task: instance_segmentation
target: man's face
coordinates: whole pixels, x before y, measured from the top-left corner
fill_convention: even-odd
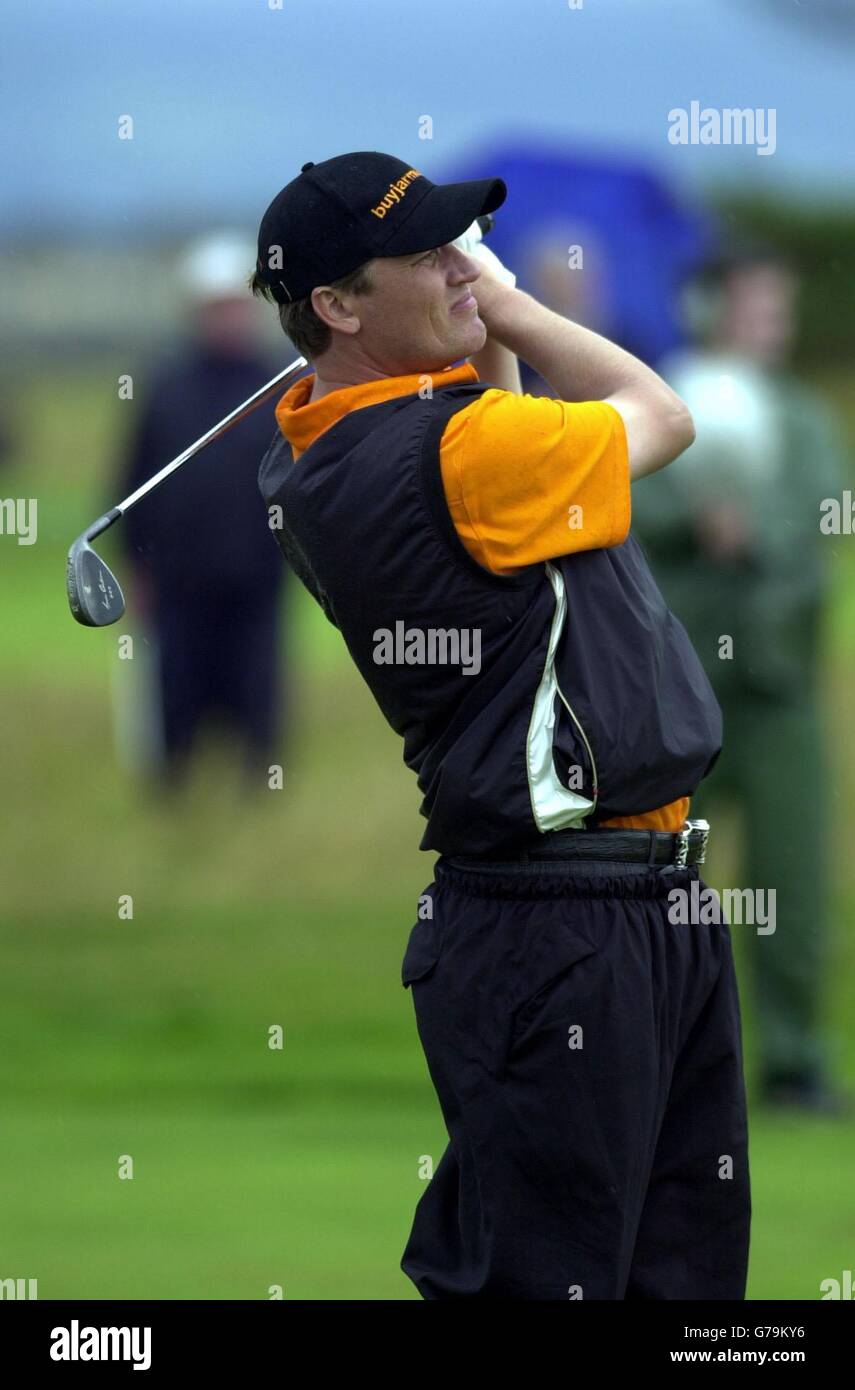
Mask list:
[[[450,243],[431,251],[397,257],[377,258],[370,263],[373,287],[366,295],[342,296],[359,321],[359,331],[349,340],[357,344],[361,354],[388,375],[401,375],[441,369],[483,348],[488,333],[478,314],[477,303],[468,288],[480,277],[479,263]],[[337,344],[345,344],[344,335],[336,334]]]

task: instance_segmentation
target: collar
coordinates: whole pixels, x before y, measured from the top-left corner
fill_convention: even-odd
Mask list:
[[[314,402],[307,403],[315,380],[315,372],[299,379],[278,402],[275,413],[279,430],[291,445],[295,460],[317,438],[350,411],[400,396],[418,393],[428,375],[434,388],[479,381],[476,368],[467,362],[458,367],[449,367],[440,371],[388,377],[337,389]]]

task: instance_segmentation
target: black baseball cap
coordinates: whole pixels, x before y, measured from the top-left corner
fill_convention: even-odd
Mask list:
[[[311,161],[277,194],[263,215],[259,229],[257,272],[282,304],[305,298],[315,286],[329,283],[348,274],[375,257],[390,257],[430,250],[459,238],[477,217],[495,211],[505,200],[508,191],[502,178],[491,178],[438,185],[401,159],[375,151],[360,151],[337,156],[317,164]]]

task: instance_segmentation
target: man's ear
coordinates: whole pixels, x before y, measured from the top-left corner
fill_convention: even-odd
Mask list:
[[[359,331],[360,319],[343,301],[339,292],[329,286],[320,286],[313,289],[310,296],[313,308],[318,317],[333,330],[352,335]]]

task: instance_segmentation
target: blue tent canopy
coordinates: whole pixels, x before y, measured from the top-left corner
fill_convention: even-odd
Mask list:
[[[463,162],[443,166],[442,173],[431,174],[437,182],[499,176],[508,184],[508,198],[497,214],[489,245],[517,276],[518,284],[543,302],[596,329],[651,364],[686,341],[677,314],[677,291],[684,274],[712,249],[716,240],[714,219],[700,208],[682,203],[666,184],[642,165],[604,156],[586,157],[549,150],[496,145]],[[572,298],[569,308],[544,291],[543,250],[552,264],[550,285]],[[572,246],[582,246],[582,280],[572,281],[580,270],[568,267]]]

